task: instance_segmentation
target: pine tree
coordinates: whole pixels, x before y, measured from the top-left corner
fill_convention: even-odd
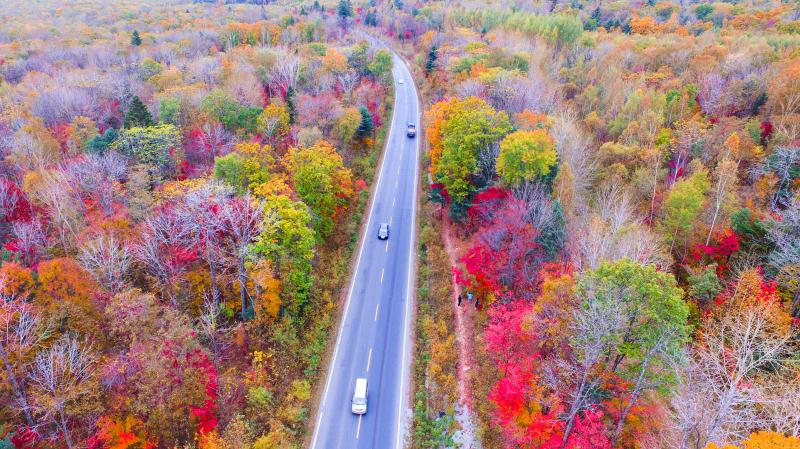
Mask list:
[[[124,121],[123,128],[141,127],[146,127],[153,126],[154,122],[150,113],[147,108],[138,96],[134,96],[131,101],[131,103]]]
[[[361,114],[361,121],[356,131],[356,136],[359,138],[363,138],[367,137],[373,132],[374,126],[371,114],[366,107],[362,106],[359,110]]]
[[[341,20],[345,20],[350,17],[352,17],[353,13],[352,6],[350,0],[340,0],[337,9],[337,13]]]
[[[377,17],[375,12],[373,11],[369,11],[365,19],[365,25],[370,26],[377,26]]]
[[[436,66],[438,45],[434,44],[431,48],[428,54],[427,60],[425,66],[425,71],[426,75],[430,75],[434,70]]]
[[[293,87],[290,85],[286,91],[285,99],[286,103],[286,108],[289,115],[289,125],[294,124],[296,119],[297,113],[295,103],[295,92]]]
[[[134,30],[131,36],[131,44],[135,46],[140,46],[142,42],[142,40],[139,34],[138,30]]]
[[[541,229],[536,241],[551,259],[556,259],[562,250],[567,240],[566,222],[563,210],[558,200],[552,202],[552,218],[549,224]]]

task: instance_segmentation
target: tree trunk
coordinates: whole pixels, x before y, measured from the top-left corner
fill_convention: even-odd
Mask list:
[[[69,432],[63,410],[63,404],[59,409],[60,426],[68,449],[73,449],[73,444],[70,437]]]
[[[218,283],[217,268],[216,260],[212,255],[210,249],[207,249],[207,257],[209,268],[211,284],[212,294],[212,300],[215,306],[215,310],[219,311],[220,297],[220,292]]]
[[[173,284],[171,280],[168,276],[164,282],[166,286],[167,290],[167,294],[171,305],[176,307],[178,306],[176,297]]]
[[[712,219],[711,225],[709,231],[705,245],[708,246],[709,242],[714,230],[720,207],[720,206],[719,202],[716,202],[715,207],[714,213]]]
[[[659,163],[657,158],[654,164],[653,185],[653,189],[651,197],[650,212],[649,216],[651,224],[654,218],[655,197],[657,192],[658,176]]]
[[[580,411],[583,400],[583,393],[586,386],[588,374],[588,368],[585,368],[582,374],[580,382],[576,391],[576,396],[575,400],[570,407],[569,413],[566,420],[564,433],[562,441],[562,447],[565,447],[571,432],[574,426],[574,421],[577,414]]]
[[[14,373],[5,349],[1,344],[0,346],[0,355],[6,368],[7,374],[14,393],[21,407],[27,423],[30,428],[34,427],[34,422],[31,416],[24,390],[20,386]]]
[[[723,424],[724,416],[730,413],[731,405],[734,396],[739,386],[744,379],[744,375],[739,375],[738,370],[730,380],[730,385],[721,399],[716,405],[716,410],[713,418],[710,424],[705,430],[705,441],[702,441],[703,446],[707,443],[710,437],[715,433],[717,428]],[[698,443],[701,443],[700,432],[698,432]]]
[[[245,262],[243,257],[239,257],[238,269],[239,273],[238,273],[240,288],[241,307],[242,317],[243,322],[246,316],[247,301],[246,278],[246,274],[244,262]]]
[[[688,430],[684,435],[679,449],[685,449],[687,448],[690,435],[690,433]]]
[[[64,256],[66,256],[69,254],[66,242],[66,238],[65,233],[66,235],[66,230],[61,226],[59,226],[59,236],[62,247],[64,252]]]
[[[636,383],[632,392],[630,400],[624,409],[620,416],[610,446],[615,447],[618,439],[622,431],[627,414],[628,414],[640,395],[642,390],[642,384],[650,359],[649,355],[644,358]]]

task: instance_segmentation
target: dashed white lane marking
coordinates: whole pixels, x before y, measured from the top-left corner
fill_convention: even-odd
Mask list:
[[[405,393],[405,387],[408,380],[406,366],[407,345],[409,342],[409,330],[410,308],[412,301],[412,280],[414,276],[413,266],[414,256],[414,248],[416,228],[417,192],[417,185],[419,182],[419,139],[414,142],[415,148],[413,155],[414,161],[414,172],[412,188],[411,205],[411,221],[409,245],[408,269],[407,274],[406,297],[406,301],[403,319],[404,323],[404,329],[401,362],[399,366],[400,374],[400,388],[397,415],[396,439],[394,449],[401,449],[403,446],[402,434],[405,421],[404,408],[406,400]],[[418,106],[418,101],[415,90],[411,90],[414,98],[414,104]],[[419,116],[417,110],[415,115]]]
[[[376,304],[376,307],[374,317],[374,321],[377,321],[378,314],[379,308],[379,304]]]

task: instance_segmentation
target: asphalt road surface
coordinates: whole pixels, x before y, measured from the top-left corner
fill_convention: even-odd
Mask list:
[[[329,366],[314,429],[311,449],[352,449],[356,448],[399,449],[404,446],[410,359],[410,328],[415,254],[414,247],[419,144],[419,136],[412,138],[406,136],[406,122],[416,123],[419,132],[419,102],[411,74],[403,62],[395,55],[393,72],[395,99],[391,130],[369,212],[368,219],[345,306],[333,355]],[[368,378],[367,414],[359,416],[350,413],[355,380],[360,377]],[[378,240],[377,233],[381,222],[390,223],[389,240]]]

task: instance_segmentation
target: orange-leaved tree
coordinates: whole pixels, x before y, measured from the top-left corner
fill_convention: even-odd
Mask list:
[[[741,446],[742,449],[800,449],[800,438],[793,436],[787,436],[781,433],[770,431],[758,431],[750,434],[748,438],[742,441]],[[704,449],[740,449],[740,446],[729,444],[722,446],[710,442]]]
[[[103,338],[99,326],[99,312],[93,302],[93,293],[97,290],[97,286],[92,280],[92,276],[85,270],[72,258],[63,257],[42,262],[38,268],[38,278],[39,284],[35,292],[36,302],[52,317],[56,319],[61,331],[71,330],[98,338]]]

